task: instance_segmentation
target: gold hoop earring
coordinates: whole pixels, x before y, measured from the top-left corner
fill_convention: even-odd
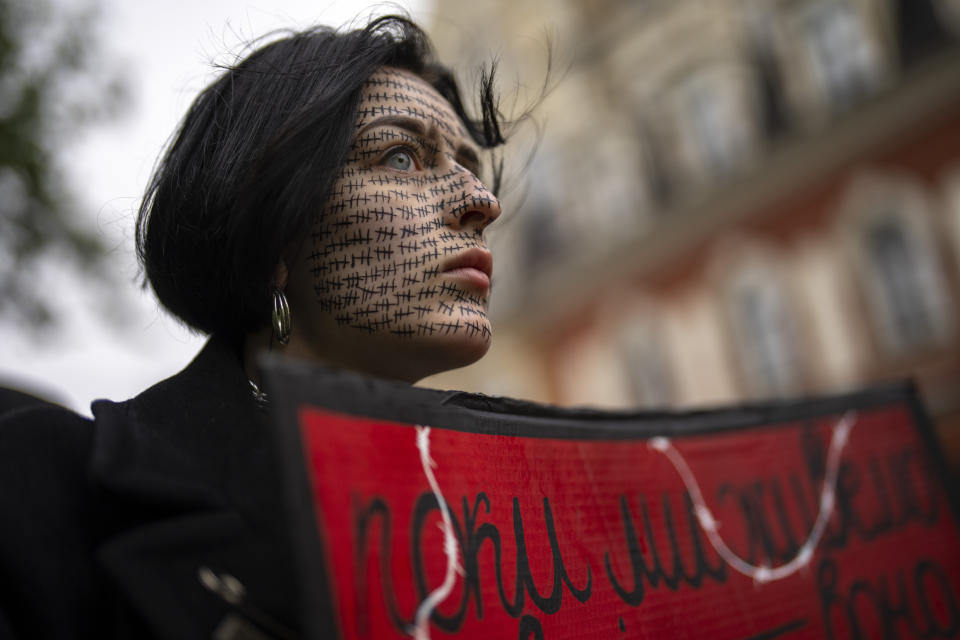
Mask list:
[[[281,345],[286,345],[289,341],[292,329],[292,319],[289,304],[285,295],[281,289],[274,287],[273,294],[272,326],[274,336]]]

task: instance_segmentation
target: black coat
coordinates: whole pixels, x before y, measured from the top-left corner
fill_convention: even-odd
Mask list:
[[[92,420],[53,406],[20,410],[0,420],[0,637],[35,638],[210,638],[216,629],[224,637],[259,637],[229,634],[231,629],[282,636],[298,625],[299,607],[272,432],[251,396],[237,353],[226,344],[213,338],[186,369],[126,402],[95,401]],[[243,597],[221,587],[236,584],[227,574],[243,585]]]

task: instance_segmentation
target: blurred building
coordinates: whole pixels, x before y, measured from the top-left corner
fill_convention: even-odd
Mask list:
[[[554,55],[563,77],[536,112],[542,126],[539,148],[526,169],[525,199],[518,206],[495,238],[495,346],[481,363],[428,381],[433,384],[565,404],[690,407],[845,390],[909,375],[918,381],[955,464],[960,462],[960,0],[519,0],[498,6],[460,0],[443,2],[431,31],[443,58],[468,71],[498,53],[507,91],[513,74],[534,86],[545,74],[544,25],[554,25]],[[520,102],[538,93],[520,88]]]

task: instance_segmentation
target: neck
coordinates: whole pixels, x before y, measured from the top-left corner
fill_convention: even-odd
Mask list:
[[[415,375],[406,367],[396,370],[385,367],[395,360],[407,362],[405,358],[386,359],[383,353],[379,352],[366,359],[354,353],[354,358],[348,362],[342,362],[318,352],[294,332],[287,345],[280,345],[273,336],[271,329],[268,327],[257,332],[248,334],[244,340],[243,349],[243,367],[248,379],[256,385],[262,386],[256,362],[258,357],[264,353],[276,353],[289,357],[335,368],[347,370],[367,375],[414,384],[426,375]],[[380,366],[364,366],[376,362]]]

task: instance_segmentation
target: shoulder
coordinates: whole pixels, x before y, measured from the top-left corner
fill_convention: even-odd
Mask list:
[[[27,475],[34,477],[41,475],[41,470],[49,471],[42,480],[52,483],[65,476],[80,471],[89,455],[93,438],[93,422],[73,412],[58,406],[41,404],[12,411],[0,416],[0,486],[6,489],[24,484]]]
[[[61,407],[42,405],[6,413],[0,420],[0,510],[5,521],[0,534],[0,620],[14,629],[55,630],[53,636],[72,637],[73,629],[84,628],[91,613],[96,581],[92,558],[96,532],[93,493],[88,471],[93,435],[93,422]],[[80,589],[62,589],[64,579],[84,587]]]
[[[27,518],[32,513],[40,517],[75,499],[85,491],[87,483],[87,468],[92,448],[94,426],[92,421],[64,408],[51,405],[39,405],[10,412],[0,418],[0,513],[8,514],[15,513]]]
[[[212,338],[190,364],[178,373],[152,386],[128,401],[118,403],[102,400],[93,403],[94,433],[92,468],[95,477],[109,487],[127,489],[144,482],[195,481],[207,479],[218,458],[235,445],[240,432],[259,426],[257,409],[249,390],[248,383],[238,356],[230,344]]]
[[[90,484],[88,470],[93,442],[93,422],[65,408],[47,405],[11,412],[0,418],[0,510],[8,523],[19,522],[23,527],[6,526],[0,534],[0,540],[23,533],[23,544],[34,544],[66,520],[78,517],[89,500]],[[28,533],[33,526],[40,529],[35,535]]]
[[[85,494],[88,488],[88,465],[92,449],[94,425],[92,421],[64,408],[51,405],[40,405],[7,413],[0,420],[0,513],[15,514],[21,519],[34,517],[48,519],[62,507],[77,504],[77,499]],[[12,529],[6,528],[4,533],[10,533]]]

